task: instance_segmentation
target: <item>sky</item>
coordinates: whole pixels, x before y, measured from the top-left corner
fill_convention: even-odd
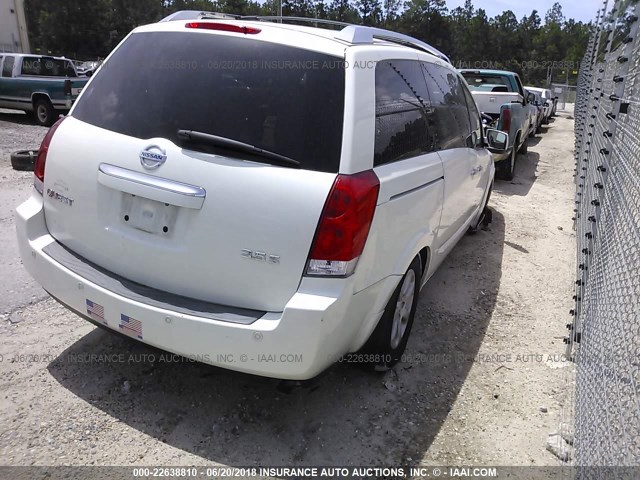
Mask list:
[[[546,13],[556,1],[561,4],[565,18],[572,18],[577,21],[587,22],[595,19],[597,10],[602,7],[602,0],[537,0],[532,1],[522,0],[471,0],[476,9],[483,8],[487,13],[488,17],[492,17],[507,10],[512,10],[519,20],[524,16],[530,14],[534,9],[538,11],[540,16],[543,21]],[[447,0],[447,7],[451,10],[459,6],[464,5],[464,0]]]

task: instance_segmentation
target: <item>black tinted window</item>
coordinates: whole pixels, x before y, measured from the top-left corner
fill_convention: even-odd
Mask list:
[[[378,165],[413,157],[434,150],[432,137],[429,133],[428,120],[429,98],[426,89],[426,85],[418,62],[407,60],[391,60],[377,63],[375,76],[376,92],[376,123],[374,165]]]
[[[4,60],[2,71],[2,76],[5,77],[11,77],[15,59],[11,56],[7,56]]]
[[[461,83],[456,73],[447,68],[438,65],[422,62],[422,66],[427,84],[429,95],[435,116],[435,131],[438,148],[443,149],[459,148],[469,146],[469,139],[471,132],[468,109]]]
[[[58,59],[43,57],[24,57],[22,62],[21,71],[21,75],[50,76],[75,77],[76,74],[71,62],[67,60]]]
[[[344,66],[339,58],[291,47],[246,38],[191,32],[133,34],[109,59],[86,89],[73,114],[76,118],[109,130],[140,138],[164,137],[180,145],[177,135],[179,129],[194,130],[239,141],[298,160],[302,168],[330,172],[338,172],[342,138],[344,99]],[[185,148],[195,148],[185,143]]]

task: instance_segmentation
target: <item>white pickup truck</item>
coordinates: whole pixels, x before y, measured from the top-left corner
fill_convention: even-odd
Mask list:
[[[519,76],[515,72],[492,70],[470,70],[466,69],[460,71],[467,82],[480,112],[493,118],[494,122],[497,122],[497,128],[509,134],[510,143],[507,152],[501,155],[493,155],[496,163],[496,174],[504,179],[511,180],[514,176],[517,153],[526,153],[528,146],[527,139],[531,131],[535,132],[536,126],[531,116],[531,110],[528,106],[529,101]]]

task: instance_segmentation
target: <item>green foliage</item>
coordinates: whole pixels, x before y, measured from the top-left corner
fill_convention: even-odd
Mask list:
[[[283,15],[323,18],[358,24],[372,25],[402,32],[428,42],[448,55],[456,66],[474,68],[502,68],[516,71],[524,77],[525,82],[544,85],[549,78],[574,80],[589,37],[589,25],[565,18],[560,4],[556,2],[544,16],[544,24],[537,10],[519,20],[512,11],[508,10],[490,19],[483,9],[476,9],[471,0],[466,0],[464,6],[448,11],[445,0],[282,0]],[[252,15],[278,15],[279,0],[94,0],[25,0],[25,6],[32,47],[35,52],[57,54],[79,59],[89,59],[105,56],[136,26],[154,22],[173,12],[181,10],[200,10]]]

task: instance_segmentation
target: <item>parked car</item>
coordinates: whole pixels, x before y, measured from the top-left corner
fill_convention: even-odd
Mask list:
[[[76,69],[77,73],[82,76],[91,77],[96,71],[99,67],[103,61],[88,61],[86,62],[82,62]]]
[[[532,112],[528,105],[526,95],[519,76],[514,72],[494,70],[480,70],[462,69],[460,71],[465,79],[472,93],[474,99],[481,112],[492,117],[497,128],[509,134],[510,143],[506,152],[500,155],[493,155],[496,163],[496,175],[504,179],[511,180],[515,172],[517,153],[526,153],[528,148],[528,137],[535,128],[532,117]]]
[[[529,90],[525,88],[525,92],[527,93],[528,104],[532,111],[532,117],[535,117],[535,120],[532,120],[535,127],[530,133],[530,137],[534,137],[537,132],[538,134],[541,130],[541,126],[544,119],[544,103],[539,93],[534,92]]]
[[[54,125],[44,139],[36,161],[33,194],[17,210],[17,234],[24,265],[45,290],[71,310],[95,324],[165,350],[225,368],[284,379],[309,379],[349,352],[359,352],[358,361],[384,369],[401,359],[412,327],[419,292],[464,233],[484,220],[495,169],[488,147],[500,155],[507,147],[509,135],[496,130],[482,131],[480,115],[463,79],[439,51],[411,37],[370,27],[348,26],[339,31],[260,21],[228,20],[184,11],[182,18],[137,28],[103,63],[99,75],[92,77],[70,114]],[[178,59],[190,59],[178,68],[170,65]]]
[[[0,108],[23,110],[28,114],[33,114],[37,123],[44,126],[51,126],[56,120],[61,112],[68,111],[86,83],[88,79],[78,78],[73,64],[71,60],[59,57],[8,53],[0,53],[0,65],[1,69],[0,84]]]
[[[526,86],[525,88],[530,91],[536,93],[541,96],[544,113],[543,124],[548,124],[550,119],[555,112],[555,104],[557,100],[557,96],[555,99],[550,89],[541,88]]]

